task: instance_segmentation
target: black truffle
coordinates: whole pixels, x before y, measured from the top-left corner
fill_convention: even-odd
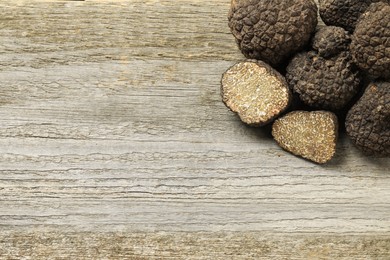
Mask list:
[[[355,31],[352,36],[351,51],[354,60],[360,68],[368,73],[372,78],[379,78],[390,79],[390,4],[382,3],[376,3],[371,5],[358,21]]]
[[[389,0],[319,0],[320,7],[319,12],[322,19],[326,25],[332,25],[342,27],[350,32],[354,31],[358,18],[362,15],[371,4],[377,2],[385,2],[389,3]]]
[[[297,54],[291,61],[287,67],[286,78],[289,85],[293,92],[298,94],[300,99],[307,105],[316,108],[336,111],[344,108],[358,91],[360,87],[360,78],[359,71],[353,63],[351,55],[348,49],[350,39],[347,32],[340,28],[336,27],[319,29],[313,40],[313,48],[318,50],[318,52],[314,51],[305,52]]]
[[[347,115],[346,122],[346,131],[357,147],[367,154],[390,156],[390,82],[378,82],[370,84],[360,99],[350,110]]]
[[[261,126],[270,122],[274,119],[281,113],[287,109],[291,101],[291,94],[285,78],[279,73],[264,62],[252,60],[240,62],[231,67],[223,74],[221,82],[221,91],[222,99],[226,106],[238,114],[241,120],[246,123],[253,126]]]
[[[334,156],[336,148],[336,144],[338,136],[338,121],[336,115],[327,111],[314,111],[310,112],[304,111],[293,111],[278,119],[274,123],[272,127],[272,134],[276,142],[284,149],[294,154],[318,163],[326,163]]]
[[[230,10],[228,16],[229,26],[241,51],[247,58],[263,60],[273,66],[279,65],[286,59],[304,47],[310,40],[311,35],[315,30],[317,23],[317,6],[313,0],[232,0]]]
[[[333,56],[339,54],[340,52],[349,50],[349,46],[351,42],[351,38],[349,33],[341,27],[331,26],[325,26],[318,29],[313,39],[312,48],[317,51],[319,55],[325,58]]]

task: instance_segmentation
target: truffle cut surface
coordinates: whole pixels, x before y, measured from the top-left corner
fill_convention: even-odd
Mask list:
[[[259,126],[269,123],[289,106],[291,98],[291,94],[288,87],[287,83],[282,75],[265,63],[260,61],[247,61],[237,63],[225,72],[222,77],[221,84],[221,93],[223,101],[227,107],[238,114],[242,121],[250,125]]]
[[[274,123],[272,127],[272,134],[277,143],[284,149],[294,154],[315,162],[320,164],[328,162],[335,154],[337,138],[338,125],[337,118],[333,113],[325,111],[315,111],[311,112],[303,111],[293,111],[278,119]]]

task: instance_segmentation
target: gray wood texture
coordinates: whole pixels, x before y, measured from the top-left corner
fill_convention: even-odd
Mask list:
[[[390,163],[388,158],[366,157],[356,150],[345,136],[341,136],[336,156],[330,163],[320,166],[288,154],[276,145],[266,130],[246,127],[221,102],[219,87],[221,75],[227,68],[243,58],[238,50],[227,26],[228,0],[193,0],[63,1],[0,1],[0,259],[22,258],[139,259],[180,258],[185,259],[246,259],[250,258],[297,259],[329,258],[358,259],[390,259]]]

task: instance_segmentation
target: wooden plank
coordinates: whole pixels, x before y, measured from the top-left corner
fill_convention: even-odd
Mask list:
[[[0,237],[0,252],[2,256],[6,255],[10,259],[19,259],[29,255],[33,259],[178,259],[314,259],[380,259],[387,260],[390,256],[389,248],[390,238],[381,236],[322,236],[310,234],[300,235],[283,235],[251,232],[239,233],[234,232],[192,233],[168,233],[162,232],[154,233],[122,232],[108,233],[90,233],[78,232],[74,233],[62,232],[29,232],[27,233],[13,233]]]
[[[366,157],[359,153],[345,137],[341,138],[336,157],[330,164],[320,166],[295,157],[281,150],[272,140],[267,129],[256,129],[244,126],[220,101],[219,82],[224,70],[242,58],[225,23],[229,0],[203,1],[186,0],[176,1],[129,1],[0,1],[0,38],[0,255],[16,256],[26,254],[43,258],[47,252],[58,256],[82,254],[89,245],[104,251],[88,251],[92,257],[129,256],[122,251],[130,246],[139,247],[133,257],[177,256],[181,253],[200,258],[214,254],[221,258],[231,255],[270,257],[274,255],[301,258],[310,256],[311,244],[318,256],[362,257],[385,258],[389,255],[390,209],[390,164],[388,158]],[[275,245],[270,256],[261,251],[249,254],[254,247],[263,243]],[[80,247],[73,248],[72,241],[79,241]],[[145,246],[154,253],[142,251]]]

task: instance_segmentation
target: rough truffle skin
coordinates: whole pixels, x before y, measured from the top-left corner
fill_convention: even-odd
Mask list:
[[[369,85],[363,95],[355,105],[349,111],[346,118],[346,132],[358,148],[359,148],[364,152],[371,155],[377,155],[390,156],[390,83],[386,82],[380,82]]]
[[[287,67],[286,79],[293,92],[298,94],[301,101],[310,106],[316,108],[335,111],[344,108],[358,91],[360,87],[360,76],[358,71],[353,63],[349,52],[344,52],[330,58],[323,58],[314,51],[299,53],[293,58]]]
[[[371,77],[376,78],[390,79],[390,4],[382,3],[374,3],[367,10],[367,12],[362,15],[357,24],[356,29],[352,37],[351,50],[354,60],[360,68],[368,73]]]
[[[305,46],[310,40],[312,34],[315,30],[317,23],[317,6],[313,0],[232,0],[230,10],[228,16],[229,23],[228,24],[242,53],[248,58],[253,59],[258,59],[266,62],[272,66],[276,66]]]
[[[326,58],[331,57],[340,53],[340,52],[349,50],[349,46],[351,42],[351,38],[348,32],[341,27],[331,26],[325,26],[318,29],[313,39],[312,45],[313,49],[317,51],[319,55]]]
[[[356,24],[359,18],[367,9],[372,3],[379,2],[385,2],[390,3],[390,0],[319,0],[319,6],[320,4],[319,12],[322,19],[326,25],[330,25],[342,27],[350,32],[354,31]]]

